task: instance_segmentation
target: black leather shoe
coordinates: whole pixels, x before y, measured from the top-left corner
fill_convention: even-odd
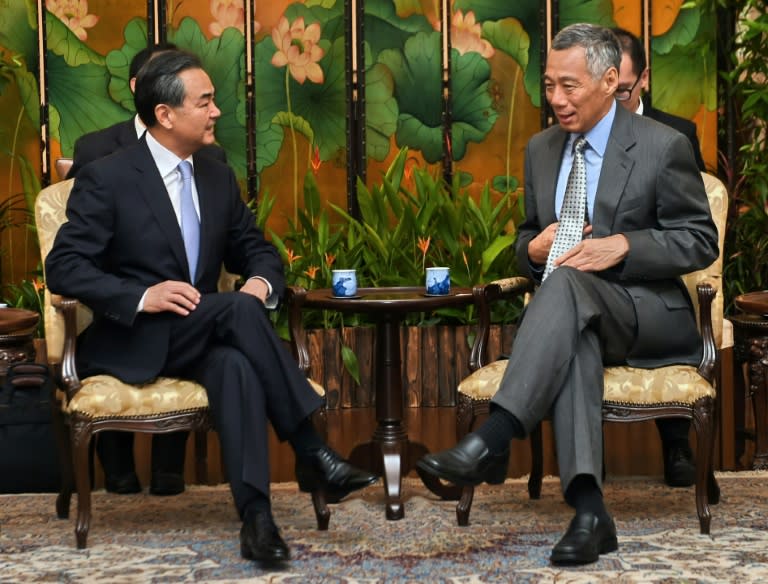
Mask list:
[[[670,447],[666,452],[664,458],[664,480],[666,484],[672,487],[688,487],[694,484],[695,481],[696,469],[691,448],[687,446]]]
[[[183,475],[179,473],[155,471],[152,475],[149,492],[153,495],[164,496],[176,495],[182,493],[185,489],[185,483]]]
[[[320,489],[324,490],[336,501],[354,491],[368,486],[374,483],[379,479],[376,475],[355,467],[343,459],[328,446],[324,446],[307,456],[297,456],[295,470],[296,476],[299,487],[302,492],[312,492]]]
[[[418,469],[432,475],[460,486],[474,486],[486,482],[490,484],[502,484],[506,478],[509,458],[509,449],[499,454],[491,454],[483,439],[477,433],[469,433],[455,447],[438,453],[425,455],[417,463]]]
[[[552,550],[550,561],[554,564],[559,565],[586,564],[597,561],[600,555],[618,550],[618,545],[615,525],[611,517],[600,518],[593,513],[577,513],[571,522],[565,534]]]
[[[105,488],[107,492],[118,494],[133,494],[141,492],[141,485],[135,471],[123,474],[115,475],[105,474]]]
[[[287,561],[291,558],[288,546],[282,538],[275,524],[269,511],[264,511],[256,514],[244,522],[240,532],[241,556],[246,559],[268,563],[278,563]]]

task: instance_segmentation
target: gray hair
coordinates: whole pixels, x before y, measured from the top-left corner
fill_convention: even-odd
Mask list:
[[[596,25],[584,23],[577,23],[562,29],[554,38],[552,44],[552,50],[565,50],[577,46],[585,49],[587,68],[593,79],[599,79],[609,68],[614,67],[619,70],[622,57],[622,50],[620,42],[610,29]]]

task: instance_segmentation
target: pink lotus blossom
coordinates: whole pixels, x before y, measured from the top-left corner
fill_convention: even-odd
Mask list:
[[[324,79],[323,69],[317,64],[324,54],[324,50],[317,44],[320,38],[321,30],[319,23],[314,23],[305,27],[304,17],[299,17],[291,25],[284,15],[272,31],[272,38],[277,50],[273,56],[271,62],[276,67],[288,66],[290,73],[298,83],[303,84],[306,79],[318,84],[323,83]]]
[[[92,14],[88,14],[88,4],[87,0],[48,0],[46,3],[46,8],[63,22],[81,41],[85,41],[87,38],[86,28],[91,28],[97,24],[99,20],[98,16]]]
[[[468,52],[476,52],[482,55],[486,59],[490,58],[495,54],[495,50],[489,42],[481,38],[481,25],[476,23],[474,11],[468,11],[465,16],[461,10],[457,10],[453,15],[451,33],[451,43],[452,47],[458,50],[460,54],[464,54]]]
[[[215,20],[209,26],[209,30],[211,34],[218,37],[222,34],[225,29],[230,27],[238,29],[242,33],[244,33],[244,24],[245,12],[242,0],[210,0],[210,11]],[[260,30],[261,26],[258,22],[254,21],[254,34]]]

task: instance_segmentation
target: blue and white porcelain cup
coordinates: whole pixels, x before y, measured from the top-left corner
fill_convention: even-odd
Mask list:
[[[337,270],[332,270],[332,292],[335,297],[341,297],[345,298],[354,297],[357,295],[357,281],[356,270],[352,269],[339,269]]]
[[[446,295],[450,293],[450,271],[449,267],[430,267],[426,269],[426,280],[425,278],[426,292],[429,295]]]

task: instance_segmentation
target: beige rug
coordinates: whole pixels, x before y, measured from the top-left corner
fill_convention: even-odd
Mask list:
[[[183,495],[164,499],[147,495],[118,496],[99,491],[93,495],[93,517],[87,550],[76,551],[74,537],[75,497],[70,520],[57,520],[54,510],[55,495],[0,495],[0,582],[212,582],[367,583],[442,582],[456,584],[479,584],[503,582],[768,582],[768,473],[720,473],[722,502],[712,508],[712,536],[700,536],[692,489],[669,489],[653,478],[609,479],[605,497],[619,529],[619,552],[603,556],[597,564],[575,569],[553,568],[548,561],[550,549],[559,538],[571,517],[571,510],[562,503],[558,479],[546,478],[541,500],[529,501],[523,479],[510,480],[502,486],[477,488],[470,526],[461,528],[455,524],[455,503],[437,500],[414,478],[405,482],[405,519],[398,521],[385,520],[381,485],[376,485],[334,507],[329,532],[317,532],[309,496],[297,492],[295,483],[274,484],[274,514],[293,552],[293,560],[283,571],[269,571],[240,558],[237,537],[239,524],[226,486],[189,488]]]

